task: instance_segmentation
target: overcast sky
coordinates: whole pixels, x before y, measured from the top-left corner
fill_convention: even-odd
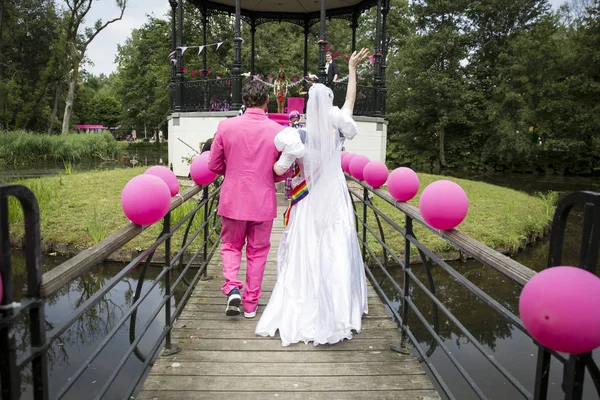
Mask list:
[[[132,30],[143,25],[147,19],[145,16],[149,14],[158,17],[164,17],[166,13],[171,9],[167,0],[129,0],[123,19],[110,25],[97,36],[88,48],[87,56],[92,61],[94,65],[85,65],[87,70],[97,75],[101,73],[108,75],[116,70],[115,57],[117,50],[117,44],[122,44],[131,33]],[[86,19],[86,24],[93,24],[99,17],[104,20],[108,20],[118,16],[118,9],[115,5],[114,0],[100,0],[94,2],[92,7]],[[549,0],[555,8],[567,0]]]

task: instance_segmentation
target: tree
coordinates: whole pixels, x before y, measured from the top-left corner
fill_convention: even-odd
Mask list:
[[[68,133],[70,126],[75,96],[75,91],[78,80],[80,65],[86,54],[87,48],[97,35],[109,25],[122,19],[127,4],[127,0],[115,0],[120,12],[119,16],[108,21],[104,22],[100,19],[96,21],[93,27],[85,28],[83,35],[79,31],[85,17],[91,8],[93,0],[66,0],[69,11],[67,22],[65,50],[65,59],[68,65],[66,78],[68,90],[65,107],[62,128],[62,133]]]
[[[410,137],[417,135],[418,139],[438,148],[439,162],[442,166],[446,166],[446,136],[449,130],[467,122],[466,112],[469,107],[463,107],[469,96],[465,80],[464,69],[460,62],[468,56],[468,21],[466,17],[467,1],[452,2],[437,0],[432,1],[418,0],[412,3],[413,28],[415,33],[408,36],[398,52],[397,57],[391,56],[389,73],[395,78],[390,83],[390,106],[392,110],[400,110],[389,118],[395,118],[404,132],[410,132]]]
[[[116,97],[123,106],[123,124],[132,127],[145,127],[157,128],[166,121],[166,117],[169,110],[169,96],[170,64],[166,56],[170,53],[170,25],[166,20],[150,17],[148,22],[140,28],[133,30],[131,37],[126,40],[124,44],[118,46],[117,63],[117,73],[114,79],[114,86]]]
[[[94,111],[93,115],[94,120],[102,124],[107,128],[116,126],[121,119],[122,110],[120,102],[119,102],[113,97],[97,96],[94,101]]]
[[[49,91],[45,77],[45,71],[52,57],[55,44],[60,40],[59,28],[61,21],[53,1],[43,0],[26,0],[18,1],[11,0],[0,3],[0,128],[19,128],[42,129],[45,123],[44,115],[48,115],[47,95]]]

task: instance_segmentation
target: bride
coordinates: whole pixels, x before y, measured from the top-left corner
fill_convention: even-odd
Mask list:
[[[341,147],[344,139],[352,139],[357,133],[357,125],[351,117],[356,95],[356,68],[368,55],[368,48],[353,53],[349,60],[349,77],[345,103],[341,110],[333,105],[333,92],[323,84],[314,84],[309,91],[305,132],[288,127],[276,136],[275,143],[282,155],[273,168],[280,176],[293,166],[296,172],[292,181],[292,202],[284,218],[287,224],[282,237],[277,256],[278,269],[277,280],[270,299],[256,328],[255,334],[262,336],[274,336],[278,330],[283,346],[302,341],[306,343],[312,341],[314,345],[338,342],[352,337],[353,331],[360,332],[362,323],[361,318],[368,310],[365,272],[357,237],[351,201],[341,166]]]

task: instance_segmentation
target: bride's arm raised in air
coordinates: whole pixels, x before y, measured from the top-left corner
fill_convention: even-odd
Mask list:
[[[356,96],[356,72],[357,66],[365,60],[368,56],[369,50],[366,48],[362,48],[358,53],[354,51],[349,60],[349,71],[347,89],[346,95],[345,102],[342,108],[350,111],[351,115],[353,112]]]

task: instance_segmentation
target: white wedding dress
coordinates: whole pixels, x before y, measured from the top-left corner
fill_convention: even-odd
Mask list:
[[[366,281],[364,266],[357,237],[352,205],[345,178],[341,169],[341,145],[337,131],[350,139],[357,133],[356,125],[350,116],[349,110],[342,111],[336,107],[330,107],[329,119],[334,131],[334,145],[330,147],[331,153],[309,185],[309,194],[292,208],[288,225],[285,229],[279,247],[277,259],[277,279],[274,289],[255,331],[259,336],[274,336],[278,330],[283,347],[300,342],[319,344],[332,344],[352,337],[354,331],[360,333],[363,313],[368,313]],[[279,134],[276,143],[280,146],[297,140],[299,134],[287,128]],[[301,181],[310,175],[307,157],[300,161],[301,169]],[[309,145],[311,140],[310,131],[311,125],[309,119],[307,126]],[[323,146],[317,152],[326,150]]]

